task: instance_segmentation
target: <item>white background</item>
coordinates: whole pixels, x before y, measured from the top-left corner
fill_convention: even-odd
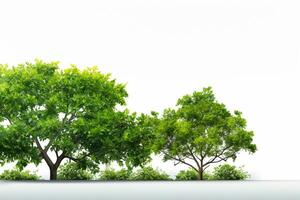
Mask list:
[[[230,110],[238,109],[243,112],[244,116],[248,121],[248,127],[255,132],[255,141],[259,150],[253,155],[241,154],[235,165],[245,165],[245,169],[251,173],[253,179],[300,179],[299,143],[300,101],[299,91],[300,79],[299,61],[300,51],[300,1],[294,0],[171,0],[106,0],[85,1],[67,0],[0,0],[0,63],[12,65],[39,58],[47,61],[58,60],[65,67],[72,63],[81,67],[98,65],[103,72],[111,72],[118,82],[126,83],[129,94],[128,103],[129,110],[139,112],[160,111],[168,107],[173,107],[180,96],[212,85],[218,100],[226,104]],[[156,158],[153,165],[173,175],[185,166],[173,166],[171,162],[164,164]],[[48,169],[42,164],[39,172],[43,177],[48,178]],[[29,169],[36,170],[32,165]]]

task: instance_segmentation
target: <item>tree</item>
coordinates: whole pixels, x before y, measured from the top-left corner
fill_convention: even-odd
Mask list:
[[[147,166],[148,167],[143,167],[131,175],[131,180],[171,180],[168,174],[159,170],[155,170],[154,168]]]
[[[238,168],[234,166],[227,164],[222,164],[224,165],[220,165],[214,168],[213,174],[211,178],[213,180],[244,180],[250,177],[250,175],[241,168]]]
[[[10,170],[6,170],[1,174],[0,175],[0,180],[38,180],[40,177],[34,173],[32,173],[28,171],[22,171],[18,169],[14,169]]]
[[[156,131],[156,141],[154,147],[156,153],[162,153],[164,160],[173,160],[175,165],[180,163],[188,166],[195,170],[199,175],[199,179],[203,181],[203,172],[212,164],[217,163],[231,159],[235,160],[239,152],[244,151],[252,153],[256,152],[256,146],[253,142],[253,131],[246,131],[246,120],[242,117],[241,112],[235,110],[233,114],[227,110],[224,104],[220,103],[216,100],[211,88],[208,87],[199,92],[195,92],[191,95],[186,95],[178,100],[176,109],[166,109],[164,112]]]
[[[92,180],[93,176],[93,172],[87,169],[83,169],[79,167],[77,163],[73,162],[69,162],[59,167],[58,174],[58,180]]]
[[[95,167],[100,163],[108,163],[114,160],[121,162],[139,164],[147,159],[142,156],[144,148],[141,140],[142,136],[137,136],[137,133],[129,133],[129,129],[133,131],[137,129],[135,122],[140,121],[138,116],[129,114],[128,110],[120,111],[115,108],[124,105],[127,94],[124,84],[118,84],[115,80],[111,79],[109,74],[102,74],[97,67],[86,68],[81,70],[74,66],[60,70],[57,62],[46,63],[38,60],[34,63],[27,63],[12,67],[5,65],[0,66],[0,159],[1,163],[14,161],[18,161],[17,166],[21,169],[29,163],[34,163],[38,165],[43,159],[47,164],[50,171],[50,180],[57,180],[57,169],[65,158],[78,163],[83,169],[91,166]],[[137,146],[136,151],[132,150],[133,145]]]

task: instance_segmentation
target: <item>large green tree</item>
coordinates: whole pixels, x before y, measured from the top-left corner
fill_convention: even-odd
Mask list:
[[[144,152],[142,137],[137,135],[137,123],[144,118],[129,114],[127,110],[120,112],[118,108],[125,104],[127,93],[123,84],[118,84],[115,80],[111,79],[109,74],[103,74],[95,67],[80,69],[74,66],[61,70],[57,62],[46,63],[38,60],[34,63],[26,63],[11,67],[4,65],[0,65],[0,162],[6,162],[17,161],[17,166],[21,168],[30,163],[39,164],[43,159],[49,167],[51,180],[57,179],[57,169],[65,158],[77,162],[79,166],[85,167],[90,166],[96,166],[100,163],[108,163],[115,160],[121,162],[125,161],[137,165],[146,160],[148,154]]]
[[[208,87],[199,92],[195,92],[191,95],[186,95],[178,100],[176,109],[166,109],[158,125],[157,132],[157,139],[155,143],[155,149],[157,153],[162,153],[165,160],[173,160],[175,165],[180,163],[187,165],[199,173],[199,177],[202,181],[204,172],[211,164],[217,163],[231,159],[235,160],[239,152],[244,151],[252,153],[256,152],[256,146],[253,142],[253,132],[246,130],[246,120],[242,117],[241,112],[237,111],[231,112],[227,110],[224,104],[218,102],[215,98],[212,89]]]

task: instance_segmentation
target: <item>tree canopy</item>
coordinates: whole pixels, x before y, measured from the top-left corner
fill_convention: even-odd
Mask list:
[[[58,62],[45,62],[38,60],[34,63],[26,63],[11,67],[4,65],[0,65],[0,158],[1,162],[17,161],[17,166],[21,168],[30,163],[39,164],[43,159],[50,168],[50,179],[57,179],[57,170],[63,160],[68,159],[78,163],[81,167],[94,166],[100,163],[107,163],[115,160],[121,162],[125,161],[137,165],[146,160],[147,155],[142,151],[144,150],[141,137],[137,135],[135,122],[143,120],[143,116],[131,115],[126,108],[123,112],[116,108],[125,105],[125,99],[127,95],[124,84],[119,84],[107,74],[102,73],[95,67],[80,69],[74,65],[68,68],[60,69]],[[138,146],[134,152],[132,145]]]
[[[211,88],[209,87],[200,91],[195,92],[191,95],[186,95],[178,100],[176,109],[166,109],[157,127],[155,150],[158,154],[162,153],[165,160],[173,160],[176,166],[179,163],[187,165],[199,173],[199,177],[202,181],[204,171],[212,164],[224,161],[231,159],[235,160],[239,152],[244,151],[252,153],[256,152],[256,146],[253,142],[253,132],[246,129],[246,121],[242,116],[241,112],[235,110],[232,114],[223,104],[218,102],[215,97]]]

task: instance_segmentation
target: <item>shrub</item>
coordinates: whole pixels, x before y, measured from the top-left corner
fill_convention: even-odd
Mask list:
[[[192,169],[192,170],[190,169],[188,170],[181,170],[176,176],[176,180],[198,180],[199,178],[199,176],[196,171]]]
[[[29,172],[30,171],[22,171],[18,169],[14,169],[12,170],[6,170],[1,174],[0,175],[0,179],[3,180],[38,180],[40,178],[37,174]]]
[[[176,176],[176,180],[199,180],[199,175],[195,170],[191,169],[187,170],[181,170]],[[208,173],[204,173],[203,180],[209,180],[211,179],[211,175]]]
[[[144,167],[142,168],[136,172],[132,174],[131,179],[132,180],[171,180],[171,179],[167,173],[157,170],[156,170],[151,167]]]
[[[224,164],[214,168],[213,174],[211,178],[213,180],[244,180],[250,177],[250,175],[241,168],[238,168],[234,166],[228,164]]]
[[[93,178],[93,174],[88,170],[83,169],[79,167],[76,163],[72,162],[68,162],[59,168],[58,173],[58,180],[90,180]]]
[[[111,168],[109,168],[105,169],[106,170],[100,172],[100,175],[99,180],[129,180],[131,175],[131,171],[130,170],[122,169],[117,171]]]

